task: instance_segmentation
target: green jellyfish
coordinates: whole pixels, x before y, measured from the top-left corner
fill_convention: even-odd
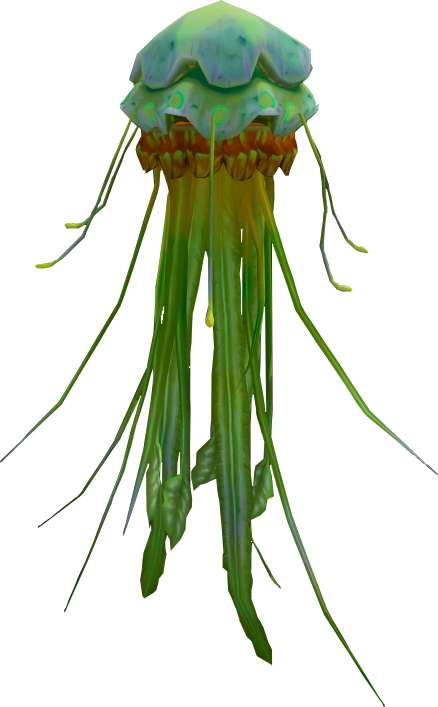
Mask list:
[[[47,177],[49,178],[41,133],[41,126],[46,125],[48,120],[47,112],[50,108],[47,91],[34,84],[18,79],[10,79],[0,94],[0,109],[3,113],[2,123],[10,126],[10,133],[7,156],[2,152],[6,161],[0,173],[0,195],[6,183],[6,178],[10,168],[12,172],[12,183],[14,199],[15,221],[14,275],[18,273],[19,260],[18,253],[21,243],[23,229],[30,239],[35,230],[42,263],[49,263],[45,234],[49,235],[57,258],[57,253],[50,215]],[[46,275],[50,275],[50,268],[45,268]],[[28,188],[30,192],[31,207],[29,203]]]
[[[337,290],[347,293],[351,288],[334,280],[325,251],[325,229],[329,207],[346,242],[359,252],[368,252],[348,238],[336,214],[325,167],[307,125],[319,108],[305,82],[311,73],[310,50],[291,36],[258,17],[225,2],[217,2],[182,16],[146,45],[136,56],[130,79],[134,86],[120,105],[128,121],[92,211],[83,222],[65,224],[70,229],[84,229],[75,242],[57,259],[36,266],[42,269],[58,264],[85,238],[95,216],[105,207],[125,155],[140,130],[136,151],[142,170],[153,173],[153,187],[132,259],[118,301],[58,403],[15,445],[14,450],[62,405],[121,306],[131,278],[160,186],[165,182],[168,192],[155,292],[154,329],[146,367],[110,447],[80,493],[47,520],[55,516],[83,495],[130,425],[129,435],[122,465],[89,552],[67,603],[67,608],[90,557],[125,471],[151,377],[152,392],[141,457],[125,525],[126,530],[143,482],[146,488],[147,512],[150,529],[142,560],[141,588],[144,598],[156,591],[165,567],[167,537],[173,549],[183,536],[192,504],[192,489],[214,481],[218,490],[223,542],[223,566],[227,573],[229,591],[243,628],[259,657],[271,664],[273,652],[252,600],[251,558],[253,545],[273,582],[277,583],[253,538],[252,521],[263,513],[276,488],[291,532],[323,614],[369,685],[378,696],[327,608],[295,522],[284,485],[271,433],[273,414],[273,335],[272,262],[274,250],[297,314],[364,414],[420,461],[418,455],[372,413],[302,307],[274,216],[274,176],[279,169],[288,177],[297,153],[296,132],[302,127],[311,146],[321,177],[323,208],[320,247],[328,279]],[[198,451],[193,469],[190,454],[190,361],[193,315],[205,256],[208,262],[208,287],[205,322],[213,331],[214,346],[210,437]],[[250,428],[253,401],[264,444],[264,454],[252,473]],[[264,345],[266,369],[261,371],[261,352]]]

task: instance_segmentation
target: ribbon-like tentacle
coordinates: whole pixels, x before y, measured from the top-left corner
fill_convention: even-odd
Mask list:
[[[146,471],[152,455],[158,429],[159,420],[162,412],[164,395],[171,355],[175,340],[183,279],[183,270],[180,263],[184,260],[190,231],[191,215],[187,213],[187,205],[190,201],[190,192],[192,175],[188,171],[183,177],[169,181],[170,199],[168,240],[166,258],[166,270],[164,288],[164,314],[157,355],[157,366],[154,372],[154,378],[148,422],[143,450],[125,525],[125,533]]]
[[[420,461],[436,474],[434,470],[427,464],[376,416],[371,412],[340,364],[302,307],[293,277],[286,256],[280,236],[269,201],[263,176],[256,171],[254,177],[257,194],[271,233],[272,242],[296,312],[334,369],[337,373],[364,414]]]
[[[240,227],[237,204],[236,183],[223,168],[217,173],[215,183],[215,202],[218,210],[213,241],[214,278],[213,287],[215,322],[213,330],[214,336],[214,351],[212,381],[212,408],[217,447],[216,479],[220,505],[223,543],[223,566],[228,576],[228,588],[246,635],[252,642],[257,655],[268,662],[272,662],[272,651],[263,628],[254,607],[251,596],[252,585],[251,560],[252,537],[251,532],[252,492],[250,458],[250,411],[245,379],[236,391],[236,387],[243,374],[245,347],[241,308],[240,267],[241,259]]]
[[[265,444],[267,448],[271,465],[273,470],[276,484],[285,515],[290,529],[309,578],[325,617],[363,676],[380,701],[384,704],[355,657],[337,626],[328,610],[323,598],[305,550],[292,514],[282,478],[270,432],[268,422],[264,408],[263,393],[259,374],[253,362],[254,380],[254,394],[255,398],[257,415]]]
[[[44,422],[62,405],[98,345],[121,306],[134,269],[151,213],[156,200],[160,182],[160,168],[158,168],[154,186],[138,238],[128,271],[118,301],[87,354],[67,387],[60,399],[38,423],[32,427],[30,431],[0,460],[0,464],[3,461],[19,446]]]

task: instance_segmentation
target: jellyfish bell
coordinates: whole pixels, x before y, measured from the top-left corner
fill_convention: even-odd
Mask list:
[[[312,69],[310,62],[310,49],[280,29],[251,13],[228,3],[220,1],[186,13],[157,35],[137,54],[130,77],[133,84],[141,82],[152,89],[167,87],[175,83],[194,68],[199,67],[210,85],[226,89],[244,85],[251,82],[256,66],[266,78],[280,86],[291,87],[300,84],[309,76]]]
[[[201,69],[197,67],[173,84],[165,88],[152,89],[142,82],[136,83],[121,105],[122,110],[141,129],[145,132],[158,128],[162,134],[166,134],[173,123],[183,120],[190,122],[204,138],[210,139],[211,130],[210,117],[214,113],[216,129],[215,136],[218,141],[235,137],[252,122],[261,122],[267,125],[273,134],[281,138],[297,130],[302,125],[298,113],[303,113],[308,121],[318,109],[311,93],[305,84],[288,88],[273,83],[264,77],[259,69],[255,68],[251,81],[243,85],[228,89],[218,88],[208,83]]]

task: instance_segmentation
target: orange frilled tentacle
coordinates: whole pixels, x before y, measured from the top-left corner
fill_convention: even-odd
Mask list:
[[[284,155],[283,159],[281,163],[281,168],[285,175],[288,176],[293,163],[297,154],[298,149],[296,140],[295,133],[291,133],[281,139],[278,139],[278,144]],[[275,139],[279,138],[277,135]]]
[[[260,123],[251,123],[235,137],[227,140],[214,142],[214,173],[218,172],[224,162],[227,171],[234,180],[243,181],[252,177],[256,169],[266,176],[273,176],[279,167],[288,175],[297,152],[297,146],[294,132],[282,139],[272,134],[268,127]],[[178,122],[173,125],[167,134],[160,136],[158,127],[147,133],[142,132],[137,148],[137,152],[142,168],[147,172],[153,169],[160,163],[167,179],[181,178],[188,170],[197,178],[209,177],[210,141],[204,138],[189,122]]]
[[[155,128],[147,133],[141,131],[141,136],[136,148],[137,155],[144,171],[148,172],[157,167],[159,151],[162,138],[159,135],[159,128]]]

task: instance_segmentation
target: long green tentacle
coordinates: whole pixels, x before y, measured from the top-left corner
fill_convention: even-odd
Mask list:
[[[267,226],[264,222],[264,243],[265,291],[265,331],[266,353],[266,389],[267,413],[270,431],[272,427],[273,401],[272,358],[272,244]],[[252,520],[266,511],[267,502],[274,494],[269,458],[265,447],[263,459],[255,466],[253,488],[254,507],[252,513]],[[248,315],[248,304],[245,298],[245,291],[251,291],[252,268],[247,265],[249,255],[248,251],[249,247],[246,222],[245,222],[243,240],[243,257],[242,276],[244,295],[243,299],[244,305],[244,317]],[[272,176],[268,182],[270,190],[270,202],[272,206],[274,201],[273,184]],[[261,358],[257,352],[257,366]],[[260,208],[256,197],[258,209]]]
[[[69,223],[64,224],[66,228],[77,229],[85,225],[84,232],[60,257],[50,263],[39,263],[35,266],[38,270],[55,265],[62,262],[67,255],[84,239],[87,234],[89,228],[94,217],[105,205],[109,195],[109,191],[104,203],[98,208],[107,185],[112,174],[124,141],[127,136],[135,115],[133,113],[127,124],[116,151],[112,160],[98,197],[90,216],[86,220],[79,224]],[[131,142],[137,134],[137,128],[132,134],[123,152],[116,169],[116,175],[122,163],[123,157]],[[115,175],[113,175],[112,183],[114,183]]]
[[[217,446],[216,478],[220,505],[223,543],[223,567],[227,571],[229,592],[232,598],[245,633],[252,642],[257,655],[268,662],[272,662],[272,652],[264,630],[255,610],[251,597],[252,584],[251,561],[252,538],[251,533],[252,490],[250,460],[250,417],[249,402],[244,378],[241,386],[232,394],[242,376],[244,361],[244,333],[242,325],[240,279],[241,245],[235,181],[222,169],[217,174],[215,189],[218,209],[213,242],[214,276],[213,290],[215,321],[213,330],[214,340],[212,407]]]
[[[214,326],[213,303],[213,263],[212,252],[213,222],[214,217],[213,208],[214,159],[215,129],[215,117],[213,113],[211,117],[210,154],[209,187],[209,230],[208,253],[208,307],[205,322],[208,327]]]
[[[150,375],[151,371],[148,366],[136,390],[114,440],[101,461],[79,494],[55,513],[37,527],[41,527],[46,523],[67,508],[82,496],[90,485],[120,440],[133,413],[143,393],[146,380]],[[154,326],[154,332],[151,347],[151,366],[154,356],[160,323],[159,318],[161,314],[163,306],[163,297],[161,293],[160,300],[157,305]],[[158,277],[160,275],[160,271],[164,266],[160,258],[159,271]],[[161,465],[161,451],[157,442],[159,456]]]
[[[125,533],[147,468],[150,461],[155,443],[158,426],[163,407],[163,402],[171,355],[175,340],[183,277],[183,271],[180,265],[184,258],[190,231],[191,215],[187,213],[187,204],[190,200],[191,175],[188,171],[184,176],[178,179],[169,180],[170,192],[169,231],[166,258],[166,271],[164,287],[164,314],[159,343],[157,358],[158,366],[154,373],[154,380],[144,446],[125,525]]]
[[[189,345],[187,327],[187,283],[188,247],[186,243],[184,258],[179,265],[183,271],[183,276],[176,336],[177,364],[182,418],[181,433],[181,464],[180,473],[167,480],[163,485],[163,496],[162,513],[164,525],[172,548],[179,542],[185,530],[187,517],[192,505],[190,482],[190,384],[189,361]]]
[[[156,591],[160,578],[164,571],[166,553],[165,542],[167,535],[162,513],[163,490],[160,483],[160,446],[157,442],[154,454],[146,474],[148,518],[151,524],[151,529],[144,552],[141,576],[141,584],[143,596],[148,596]],[[187,296],[187,334],[190,347],[193,311],[198,291],[203,260],[207,245],[208,221],[208,181],[193,179],[191,188],[189,210],[193,210],[189,241]],[[165,391],[163,412],[160,421],[160,438],[163,446],[162,465],[162,485],[176,475],[180,443],[181,413],[177,361],[177,354],[174,348]]]
[[[101,205],[87,218],[79,223],[65,223],[64,227],[74,231],[84,227],[90,221],[106,206],[120,168],[124,163],[124,158],[132,141],[134,140],[135,136],[139,137],[139,129],[136,127],[128,141],[128,142],[120,155],[119,160],[113,172],[112,173],[113,163],[109,166],[108,174],[113,173],[104,199]],[[97,204],[99,202],[102,195],[102,191],[100,192]],[[159,197],[161,190],[161,185],[157,192]],[[120,145],[117,148],[116,155],[120,146]],[[155,181],[155,173],[154,175],[154,183]],[[67,256],[67,252],[63,254]]]
[[[262,433],[271,466],[273,470],[276,484],[289,527],[291,531],[315,593],[325,616],[351,657],[374,692],[378,696],[349,647],[327,609],[309,561],[292,515],[271,436],[268,419],[266,415],[260,373],[257,361],[253,360],[251,367],[257,416]],[[246,298],[246,312],[244,318],[246,335],[249,341],[253,335],[249,311],[248,302]]]
[[[147,495],[147,510],[151,528],[143,557],[141,580],[142,595],[146,597],[155,592],[164,570],[166,555],[165,541],[167,536],[162,513],[163,492],[160,482],[160,459],[158,455],[161,450],[158,442],[146,475]],[[198,291],[203,259],[206,250],[208,227],[208,185],[205,180],[192,179],[189,210],[191,210],[194,204],[189,240],[189,246],[187,296],[187,330],[190,346],[191,338],[193,310]],[[181,414],[176,353],[174,349],[166,386],[163,410],[160,421],[160,438],[163,445],[162,483],[164,484],[177,473],[177,465],[180,443]],[[163,260],[165,251],[162,246]],[[168,214],[168,207],[166,213],[166,223]],[[160,287],[165,283],[163,278]]]
[[[0,460],[0,464],[4,460],[19,446],[44,422],[62,405],[81,373],[94,352],[121,306],[134,269],[153,207],[155,203],[159,188],[160,180],[160,170],[158,167],[157,176],[146,212],[127,274],[118,301],[94,342],[72,379],[60,399],[38,423],[32,427],[30,431]]]
[[[364,414],[431,470],[436,474],[434,470],[427,464],[376,416],[371,412],[340,364],[321,336],[312,322],[302,307],[293,277],[287,259],[267,194],[264,180],[261,174],[256,171],[254,178],[258,197],[271,233],[272,242],[296,312],[334,369],[337,373]]]
[[[242,295],[244,330],[248,349],[249,351],[254,330],[251,306],[251,291],[252,273],[251,250],[252,239],[249,230],[248,220],[244,212],[242,220]],[[256,465],[254,474],[253,495],[253,507],[251,515],[252,519],[263,513],[266,509],[267,500],[273,496],[272,480],[268,458],[265,465],[264,460]],[[260,361],[258,353],[256,353],[255,362],[256,367],[260,365]],[[254,393],[254,385],[252,372],[251,368],[251,388]]]
[[[264,267],[263,262],[263,245],[254,218],[251,207],[252,197],[252,180],[246,180],[241,182],[237,182],[238,191],[243,209],[243,213],[247,221],[253,242],[257,252],[257,281],[258,311],[256,323],[250,349],[247,365],[242,378],[247,374],[250,369],[255,350],[258,343],[261,331],[265,301]],[[238,386],[240,385],[241,381],[239,381]]]
[[[251,342],[255,329],[252,311],[251,290],[251,247],[252,239],[249,233],[249,226],[244,214],[249,212],[249,203],[243,211],[242,216],[242,294],[245,330],[247,340]],[[254,506],[250,519],[256,518],[264,513],[267,501],[273,497],[272,476],[266,449],[264,449],[263,458],[256,467],[254,473],[253,494]],[[254,545],[261,558],[263,565],[268,568],[259,550],[253,540]],[[271,394],[270,418],[272,421],[272,384],[270,388]],[[260,361],[260,346],[256,348],[257,356],[256,361]],[[263,236],[270,242],[268,230]],[[279,586],[269,570],[267,570],[272,580]],[[272,365],[272,344],[269,358]],[[254,387],[251,373],[251,392]],[[271,285],[272,276],[268,279]],[[259,266],[258,260],[255,267]],[[248,352],[251,346],[249,342]]]
[[[155,321],[154,334],[149,354],[147,368],[142,379],[140,398],[131,429],[121,468],[103,515],[91,547],[68,600],[65,610],[67,609],[91,555],[109,511],[121,480],[124,474],[135,434],[136,429],[145,399],[152,371],[154,358],[155,348],[159,339],[159,334],[161,327],[160,317]]]

